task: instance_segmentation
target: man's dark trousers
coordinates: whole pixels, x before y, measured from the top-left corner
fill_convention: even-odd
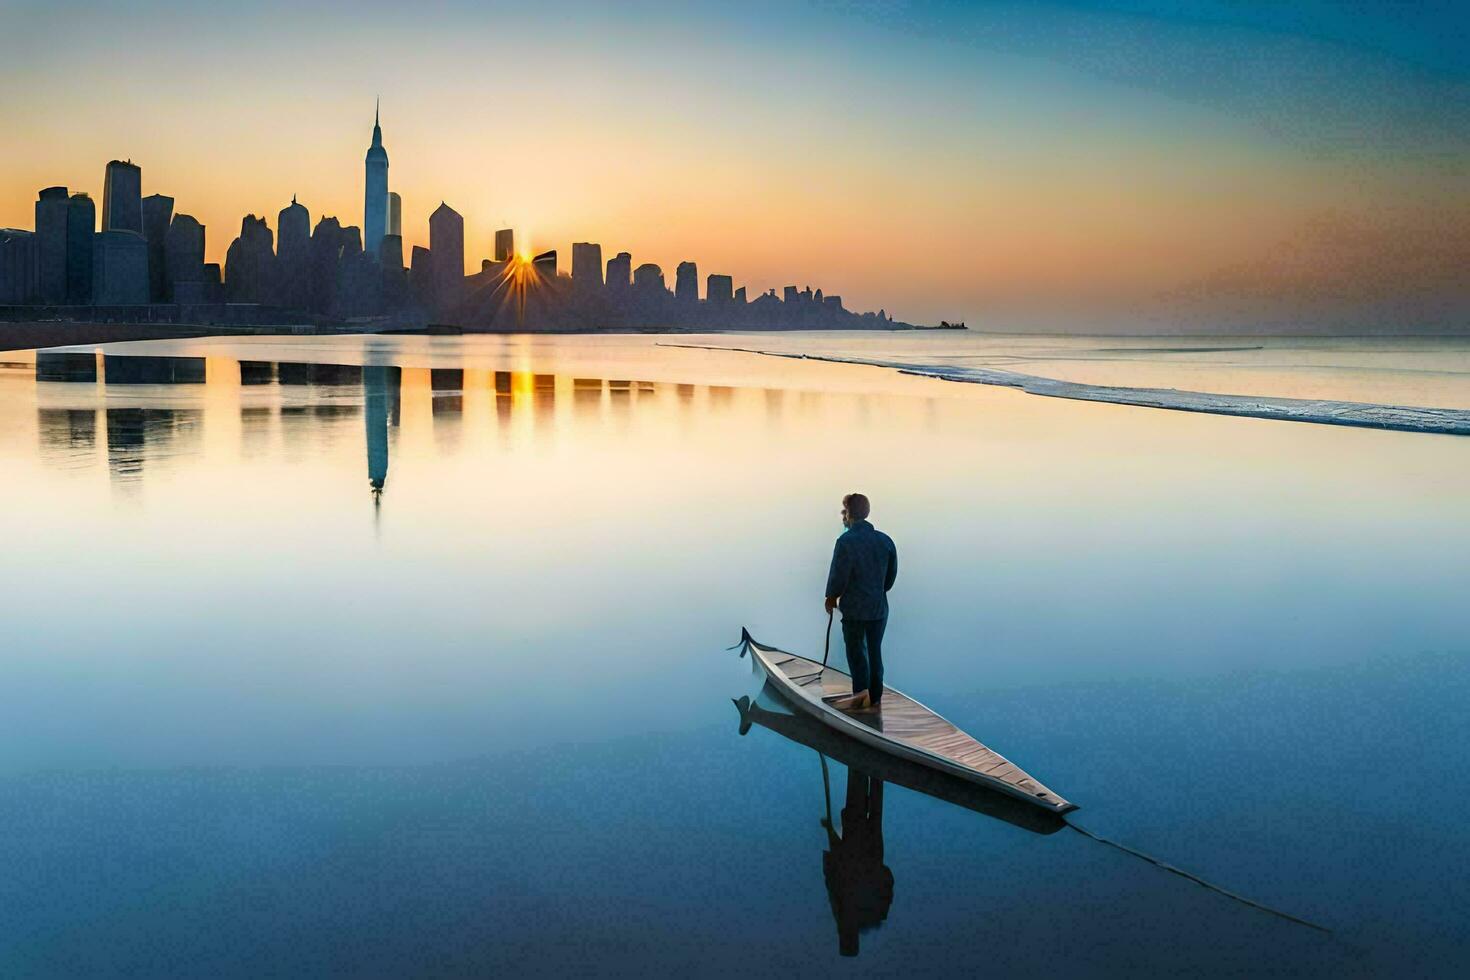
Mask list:
[[[886,618],[875,620],[858,620],[843,618],[842,631],[854,692],[868,690],[871,702],[879,702],[882,696],[883,666],[881,652],[882,640],[886,626]]]

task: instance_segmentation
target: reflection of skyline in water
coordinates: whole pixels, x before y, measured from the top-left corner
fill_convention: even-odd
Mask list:
[[[62,409],[39,407],[38,412],[38,429],[41,451],[52,461],[67,461],[79,454],[84,456],[94,450],[96,441],[97,413],[95,409]]]
[[[126,407],[105,409],[108,460],[109,470],[117,478],[139,477],[143,472],[148,459],[188,448],[179,446],[181,438],[197,433],[204,412],[197,409],[182,409]]]

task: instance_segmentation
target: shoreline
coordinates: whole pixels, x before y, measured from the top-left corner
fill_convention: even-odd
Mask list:
[[[735,328],[727,330],[694,330],[650,328],[642,330],[586,331],[467,330],[435,327],[377,330],[285,325],[227,327],[203,324],[144,324],[85,322],[32,321],[27,322],[0,322],[0,352],[4,352],[152,340],[191,339],[210,337],[289,336],[468,336],[483,335],[506,336],[605,336],[621,334],[687,336],[732,333],[747,335],[753,331]],[[904,325],[900,326],[844,328],[840,331],[808,330],[767,330],[760,333],[863,332],[887,332],[902,333],[962,330],[967,328]]]
[[[1011,388],[1031,395],[1173,411],[1437,435],[1470,436],[1470,410],[1270,396],[1237,395],[1174,389],[1121,387],[1068,381],[997,369],[918,364],[868,358],[688,344],[660,344],[665,346],[746,353],[762,356],[876,367],[934,380]]]

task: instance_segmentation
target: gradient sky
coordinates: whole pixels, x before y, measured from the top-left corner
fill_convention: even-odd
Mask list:
[[[164,192],[207,225],[209,259],[219,261],[247,211],[275,216],[295,192],[312,213],[362,224],[362,162],[379,93],[392,188],[403,196],[405,245],[427,244],[427,216],[442,198],[466,216],[466,265],[476,269],[497,227],[512,226],[538,250],[590,239],[666,269],[687,257],[756,291],[796,282],[843,294],[849,306],[923,322],[961,318],[984,328],[1470,329],[1470,7],[1462,3],[1116,3],[991,4],[930,2],[547,5],[465,3],[0,3],[0,225],[32,228],[35,192],[54,183],[99,195],[105,161],[128,157],[143,167],[144,193]]]

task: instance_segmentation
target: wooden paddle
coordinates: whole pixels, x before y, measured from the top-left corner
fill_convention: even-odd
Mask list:
[[[825,668],[827,664],[830,651],[830,639],[834,613],[829,609],[829,615],[824,646],[824,655],[822,665]]]

